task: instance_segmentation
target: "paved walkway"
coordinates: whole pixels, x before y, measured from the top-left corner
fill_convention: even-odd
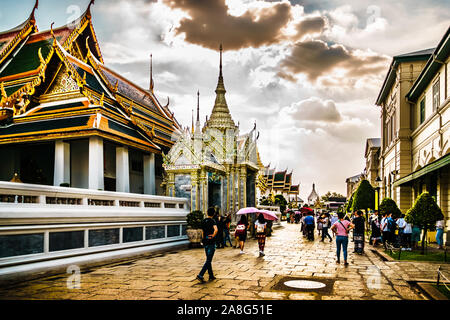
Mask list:
[[[364,255],[353,254],[353,243],[349,242],[349,266],[337,265],[335,261],[335,242],[308,242],[300,235],[300,225],[283,222],[282,227],[277,229],[266,242],[266,257],[258,257],[257,243],[253,240],[248,241],[245,248],[246,254],[240,255],[238,249],[231,248],[217,249],[212,263],[218,280],[201,284],[194,278],[204,263],[204,250],[200,248],[151,255],[119,263],[81,271],[80,289],[67,289],[68,274],[38,279],[0,290],[0,299],[101,299],[125,299],[129,300],[144,299],[181,299],[185,300],[208,299],[221,300],[282,299],[303,300],[308,299],[321,300],[340,299],[373,300],[426,299],[417,290],[408,284],[408,280],[434,278],[439,264],[433,263],[390,262],[384,261],[367,247]],[[328,292],[306,292],[275,290],[272,286],[284,276],[306,278],[314,280],[329,279],[334,283]],[[450,273],[450,264],[443,264],[444,273]]]

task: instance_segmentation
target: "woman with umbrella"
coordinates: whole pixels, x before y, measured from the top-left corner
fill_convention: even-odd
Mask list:
[[[265,243],[266,235],[266,230],[267,224],[264,217],[263,213],[260,213],[256,222],[255,221],[256,237],[258,241],[259,251],[259,256],[261,257],[265,255],[264,252]]]
[[[257,208],[251,207],[246,207],[248,208],[243,208],[239,210],[236,214],[236,216],[241,215],[240,221],[237,223],[235,231],[236,242],[239,243],[239,248],[241,249],[240,254],[244,254],[244,247],[247,236],[247,231],[249,227],[249,223],[246,215],[249,214],[259,212]]]

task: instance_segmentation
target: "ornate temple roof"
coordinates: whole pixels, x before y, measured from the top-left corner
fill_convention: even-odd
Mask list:
[[[37,3],[29,19],[16,28],[0,34],[0,43],[5,43],[0,48],[0,144],[7,143],[33,141],[37,139],[47,139],[81,137],[98,134],[109,139],[152,152],[160,152],[161,147],[170,148],[173,144],[171,136],[180,126],[167,106],[160,105],[153,92],[144,90],[105,66],[92,24],[90,9],[92,0],[87,9],[80,18],[69,24],[55,29],[39,32],[35,24],[34,12],[37,8]],[[20,41],[15,45],[17,49],[11,49],[11,44],[15,41]],[[15,40],[19,34],[23,41]]]

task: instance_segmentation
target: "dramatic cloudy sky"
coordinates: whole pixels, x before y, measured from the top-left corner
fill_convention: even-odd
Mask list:
[[[364,165],[364,150],[366,138],[380,137],[379,118],[381,113],[374,103],[393,56],[398,54],[435,47],[450,24],[450,2],[442,0],[371,1],[361,0],[97,0],[92,8],[94,25],[106,64],[146,89],[149,84],[149,54],[153,53],[153,65],[156,94],[163,104],[170,97],[171,107],[180,123],[190,127],[192,110],[196,105],[196,91],[200,90],[201,119],[210,114],[213,107],[218,74],[218,47],[221,42],[224,47],[224,75],[228,104],[234,120],[240,123],[241,132],[249,132],[255,121],[260,132],[259,147],[262,161],[283,170],[287,168],[294,171],[294,182],[301,182],[301,197],[306,198],[314,181],[320,194],[335,191],[346,194],[345,178],[362,172]],[[48,29],[51,23],[62,25],[75,18],[85,10],[89,0],[41,0],[36,16],[40,30]],[[0,6],[0,29],[5,30],[17,25],[26,18],[34,4],[34,0],[2,0]]]

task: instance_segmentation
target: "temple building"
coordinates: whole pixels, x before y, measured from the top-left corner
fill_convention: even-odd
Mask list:
[[[148,90],[140,87],[106,66],[94,30],[90,8],[93,0],[80,18],[64,26],[39,32],[35,17],[38,1],[27,20],[13,29],[0,33],[0,152],[2,156],[2,164],[0,168],[0,181],[10,181],[14,176],[16,181],[27,183],[148,194],[164,194],[160,186],[163,180],[162,153],[167,153],[174,143],[171,139],[172,133],[181,129],[169,108],[160,104],[154,92],[152,78]]]
[[[256,205],[256,184],[259,171],[256,146],[258,137],[255,126],[249,133],[241,135],[239,128],[233,120],[225,98],[226,93],[222,71],[222,46],[220,46],[220,60],[219,77],[216,91],[216,100],[211,114],[202,127],[200,121],[200,107],[197,101],[196,123],[190,131],[187,127],[178,137],[176,142],[164,159],[164,166],[166,173],[166,191],[168,196],[184,197],[188,198],[191,205],[191,210],[200,210],[206,213],[207,207],[218,206],[222,213],[231,212],[236,212],[239,208]]]
[[[297,205],[303,203],[299,196],[300,184],[293,185],[292,180],[293,170],[289,174],[287,169],[283,171],[278,171],[274,168],[270,168],[270,164],[264,168],[264,174],[262,175],[260,184],[265,185],[264,191],[261,195],[266,197],[270,195],[276,196],[276,195],[280,194],[290,203]]]
[[[320,197],[315,188],[315,184],[313,182],[312,189],[312,190],[307,200],[308,200],[308,204],[311,206],[312,205],[314,205],[318,202],[316,201],[320,201]]]

